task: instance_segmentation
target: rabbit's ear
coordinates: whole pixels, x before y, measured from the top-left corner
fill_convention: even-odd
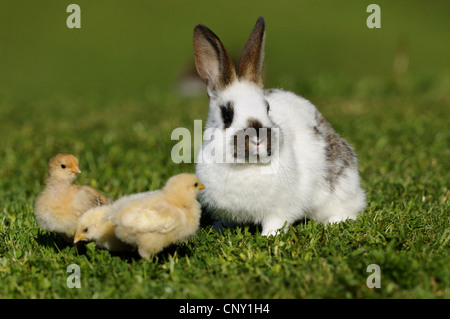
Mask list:
[[[264,54],[265,32],[265,21],[263,17],[259,17],[251,34],[247,42],[241,55],[239,67],[238,72],[239,77],[255,83],[262,88],[263,85],[262,70],[263,66]]]
[[[194,27],[194,52],[195,62],[198,73],[207,86],[209,96],[217,91],[224,88],[236,79],[236,74],[235,68],[227,51],[217,36],[209,29],[205,26],[200,24]]]

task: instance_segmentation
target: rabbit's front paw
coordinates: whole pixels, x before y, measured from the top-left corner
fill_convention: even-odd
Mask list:
[[[284,219],[277,217],[273,217],[266,219],[262,224],[262,230],[261,235],[264,236],[275,236],[282,232],[282,231],[286,232],[289,228],[289,223]]]

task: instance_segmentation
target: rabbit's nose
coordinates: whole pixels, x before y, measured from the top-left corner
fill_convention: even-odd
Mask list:
[[[263,138],[254,138],[250,140],[251,143],[256,145],[257,146],[258,146],[263,143],[264,143],[264,142],[266,139],[266,137],[261,137]]]

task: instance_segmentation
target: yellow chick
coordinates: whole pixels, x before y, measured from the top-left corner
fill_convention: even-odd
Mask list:
[[[113,201],[96,190],[88,186],[81,186],[76,184],[75,180],[81,172],[78,165],[78,160],[74,155],[66,153],[59,153],[50,159],[48,166],[49,168],[49,175],[46,181],[46,186],[42,193],[37,197],[35,204],[35,212],[38,223],[41,228],[50,231],[54,231],[61,234],[68,240],[72,241],[75,233],[79,217],[91,208],[111,203]]]
[[[82,215],[78,220],[78,224],[74,238],[74,245],[80,241],[94,241],[99,247],[118,252],[121,251],[128,251],[134,248],[118,239],[115,235],[115,226],[109,217],[112,212],[128,205],[134,201],[158,192],[160,191],[151,191],[124,196],[111,204],[92,208]]]
[[[131,251],[133,247],[123,242],[116,237],[115,232],[115,227],[111,220],[106,218],[110,212],[113,206],[111,205],[103,205],[105,206],[96,207],[89,210],[80,217],[78,221],[78,224],[74,238],[74,242],[75,244],[80,241],[94,241],[97,246],[116,252]]]
[[[127,243],[138,248],[138,252],[142,258],[150,259],[151,256],[158,253],[168,246],[174,243],[183,241],[195,234],[199,226],[201,211],[200,205],[196,199],[196,196],[200,190],[205,188],[194,174],[180,174],[170,178],[162,190],[154,193],[132,202],[128,205],[124,205],[111,214],[110,218],[115,225],[115,233],[118,238]]]

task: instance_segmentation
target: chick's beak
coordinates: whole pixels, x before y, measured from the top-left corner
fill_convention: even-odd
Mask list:
[[[86,238],[86,235],[81,235],[77,233],[78,234],[75,234],[74,240],[74,244],[75,244],[80,241]]]
[[[81,171],[77,165],[76,167],[72,168],[71,171],[72,173],[76,174],[80,174],[81,172]]]
[[[199,189],[200,190],[207,188],[202,184],[200,182]]]

